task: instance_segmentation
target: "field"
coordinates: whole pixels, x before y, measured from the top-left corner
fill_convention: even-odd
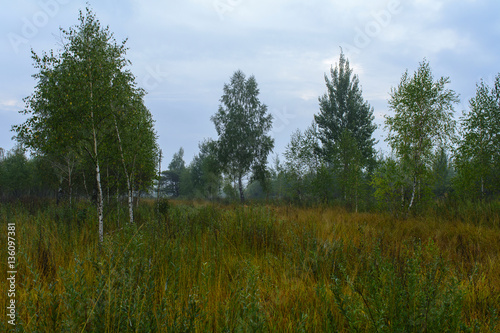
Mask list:
[[[111,208],[106,214],[104,244],[99,245],[95,207],[81,201],[73,207],[48,203],[4,204],[0,206],[1,244],[7,244],[7,223],[16,223],[16,332],[314,332],[327,331],[350,332],[500,332],[498,313],[500,306],[500,216],[498,204],[473,204],[460,208],[443,207],[418,217],[403,219],[380,213],[350,213],[340,208],[323,207],[307,208],[255,204],[247,206],[184,202],[162,203],[159,214],[153,203],[143,202],[136,210],[136,225],[127,225],[126,213]],[[8,297],[2,286],[0,316],[0,331],[14,328],[6,322]],[[0,277],[3,286],[7,286],[7,250],[2,248]]]

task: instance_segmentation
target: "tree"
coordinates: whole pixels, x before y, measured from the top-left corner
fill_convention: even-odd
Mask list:
[[[127,187],[130,196],[134,174],[136,183],[147,183],[149,177],[154,175],[154,160],[156,145],[151,116],[145,107],[142,100],[144,92],[136,87],[135,78],[126,67],[131,63],[125,58],[126,49],[124,41],[118,45],[108,27],[102,28],[92,11],[87,8],[85,16],[80,10],[79,25],[68,30],[61,29],[63,40],[62,51],[57,55],[52,51],[40,57],[32,51],[35,67],[40,71],[33,76],[38,80],[34,93],[25,99],[26,109],[22,112],[30,117],[26,122],[13,128],[17,133],[18,140],[28,147],[44,155],[60,152],[65,155],[72,152],[92,163],[95,173],[99,227],[99,238],[102,243],[104,233],[103,226],[104,204],[101,167],[106,164],[108,170],[122,165],[128,182]],[[152,173],[146,166],[152,165]],[[131,223],[134,218],[131,212]]]
[[[388,158],[381,157],[377,167],[372,177],[372,181],[371,183],[375,190],[374,192],[374,196],[377,200],[378,204],[381,209],[389,209],[393,214],[398,215],[403,208],[401,203],[404,203],[404,187],[406,184],[404,175],[398,162],[392,157],[386,157]]]
[[[212,200],[218,196],[220,189],[222,180],[221,177],[220,165],[217,157],[216,142],[209,140],[205,140],[199,144],[200,153],[194,157],[194,158],[191,164],[192,183],[195,194],[199,195],[210,200]]]
[[[189,165],[185,167],[182,158],[183,151],[175,154],[169,167],[167,178],[171,184],[166,186],[166,191],[171,194],[173,190],[172,183],[173,180],[178,179],[178,192],[180,197],[191,198],[199,198],[211,200],[215,199],[219,195],[221,184],[221,173],[216,150],[216,142],[209,140],[205,140],[199,144],[199,152],[193,159]]]
[[[432,167],[432,171],[434,186],[433,190],[435,197],[440,198],[445,198],[450,193],[451,189],[451,179],[453,175],[453,170],[450,163],[446,148],[443,146],[438,148]]]
[[[362,170],[363,164],[362,159],[362,155],[356,140],[353,135],[349,130],[344,130],[341,135],[337,147],[340,154],[340,159],[342,162],[342,168],[340,171],[339,183],[343,191],[345,201],[349,203],[351,207],[354,206],[355,212],[358,212],[358,203],[361,189],[362,177]]]
[[[158,150],[156,134],[154,130],[154,122],[148,109],[145,107],[143,99],[144,93],[141,89],[135,90],[131,88],[129,84],[124,84],[126,90],[122,91],[122,95],[113,106],[114,127],[116,132],[118,150],[120,153],[121,162],[126,180],[129,214],[129,219],[130,223],[134,223],[133,207],[133,201],[134,189],[148,188],[156,173],[156,161]]]
[[[464,193],[477,196],[478,193],[481,198],[486,198],[487,193],[494,193],[499,191],[500,154],[500,73],[495,77],[494,87],[490,87],[482,80],[476,87],[476,96],[469,101],[470,111],[461,118],[462,136],[458,143],[458,148],[455,154],[456,163],[458,170],[458,179]]]
[[[350,188],[356,187],[360,180],[360,171],[373,165],[374,159],[374,148],[375,140],[372,136],[376,126],[373,122],[373,108],[363,99],[358,76],[353,74],[353,70],[342,52],[337,66],[330,71],[331,79],[325,74],[327,93],[319,98],[320,108],[319,114],[313,117],[318,126],[318,137],[322,145],[320,152],[325,162],[335,168],[340,179],[348,180],[341,183],[344,200],[348,197]]]
[[[385,116],[385,123],[389,132],[386,140],[390,145],[403,168],[403,172],[411,176],[412,192],[408,208],[409,212],[414,204],[418,186],[420,188],[419,196],[425,186],[424,179],[430,169],[437,148],[446,144],[453,138],[455,130],[455,121],[453,120],[454,104],[459,102],[458,95],[452,90],[445,87],[450,81],[448,77],[442,77],[435,82],[429,64],[425,59],[412,77],[408,74],[408,70],[404,73],[398,86],[390,91],[389,108],[394,112],[394,116]]]
[[[238,184],[240,200],[244,201],[243,179],[251,170],[255,174],[261,172],[266,168],[268,154],[274,148],[274,140],[266,134],[272,129],[272,115],[267,112],[267,106],[258,99],[259,91],[255,77],[251,76],[247,79],[242,71],[238,70],[233,75],[229,84],[224,84],[224,93],[220,100],[221,104],[217,113],[211,119],[215,126],[219,137],[216,143],[217,155],[223,170],[231,176]]]
[[[319,145],[317,137],[317,125],[313,122],[311,126],[302,133],[300,130],[296,130],[291,136],[290,142],[286,147],[284,155],[285,159],[284,168],[287,178],[287,179],[299,201],[303,199],[306,193],[311,193],[312,177],[314,177],[319,167],[320,163],[317,153]]]
[[[182,147],[181,147],[178,152],[174,154],[172,160],[169,165],[167,170],[163,172],[165,179],[165,189],[167,194],[173,197],[179,197],[180,193],[180,188],[181,176],[186,167],[185,168],[185,163],[183,159],[184,151]]]
[[[31,189],[32,175],[31,165],[26,157],[24,152],[20,146],[17,146],[7,153],[7,156],[0,161],[0,194],[5,198],[9,197],[14,198],[18,198],[29,193]]]

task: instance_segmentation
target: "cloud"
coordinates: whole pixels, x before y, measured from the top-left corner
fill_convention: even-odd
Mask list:
[[[318,95],[317,91],[313,90],[301,90],[303,91],[299,91],[295,94],[301,98],[299,99],[305,100],[303,101],[317,100],[319,95]]]
[[[24,106],[22,102],[22,101],[17,100],[13,99],[2,99],[4,100],[0,100],[0,111],[9,112],[21,110]]]
[[[363,89],[363,96],[375,109],[376,121],[381,124],[387,111],[387,99],[391,86],[396,86],[406,67],[413,71],[426,56],[438,75],[451,76],[458,92],[466,96],[473,95],[477,80],[500,71],[500,47],[498,43],[500,36],[500,4],[497,0],[457,1],[407,0],[310,0],[199,0],[169,1],[109,0],[91,5],[103,25],[108,25],[118,41],[128,37],[128,57],[133,63],[131,70],[137,77],[137,83],[148,91],[146,102],[156,120],[161,148],[173,152],[183,145],[187,157],[197,153],[197,140],[215,134],[210,118],[217,110],[223,87],[235,70],[241,69],[248,75],[254,74],[261,90],[261,101],[274,110],[283,110],[295,116],[275,125],[283,130],[276,133],[277,153],[281,153],[291,134],[297,127],[304,129],[311,123],[313,114],[318,112],[317,98],[326,91],[324,76],[338,61],[341,45],[355,45],[358,32],[370,32],[367,42],[355,52],[346,53]],[[57,48],[58,25],[66,28],[77,23],[78,8],[85,9],[85,0],[71,0],[17,55],[13,52],[2,52],[0,58],[5,65],[0,71],[0,111],[10,116],[23,107],[21,98],[32,93],[35,84],[30,75],[36,72],[28,55],[31,45],[38,52]],[[9,31],[20,31],[23,17],[31,18],[40,8],[37,2],[22,0],[7,3],[0,16],[0,34],[5,37]],[[385,18],[379,15],[399,3],[398,10]],[[8,133],[13,123],[1,123],[0,133]],[[3,46],[10,50],[7,39],[3,38]],[[18,122],[20,118],[9,118],[9,122]]]

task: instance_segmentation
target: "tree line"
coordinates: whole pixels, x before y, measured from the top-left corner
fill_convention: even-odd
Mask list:
[[[388,103],[391,113],[385,116],[385,128],[388,133],[386,140],[391,148],[391,153],[385,156],[375,150],[376,140],[372,137],[375,130],[373,109],[363,97],[358,75],[354,74],[345,55],[341,53],[339,61],[325,78],[326,93],[319,97],[319,111],[314,117],[310,126],[303,131],[297,129],[292,135],[281,160],[277,154],[271,167],[266,165],[267,156],[272,150],[273,139],[264,136],[270,128],[271,115],[267,114],[267,121],[252,119],[238,111],[248,109],[248,114],[259,114],[245,102],[235,103],[227,101],[243,101],[233,92],[245,90],[244,73],[237,71],[225,87],[219,112],[212,118],[220,138],[199,143],[200,152],[187,167],[184,161],[182,147],[173,157],[168,170],[162,173],[161,190],[168,197],[212,199],[219,197],[244,200],[245,196],[256,199],[271,199],[302,204],[340,204],[354,211],[378,208],[400,213],[422,210],[433,202],[448,200],[497,200],[500,189],[499,170],[500,143],[498,136],[500,129],[500,73],[491,87],[483,81],[477,84],[476,96],[469,101],[469,109],[457,122],[454,117],[459,95],[449,87],[450,79],[446,77],[434,78],[429,62],[424,59],[413,74],[405,71],[398,86],[391,89]],[[250,153],[252,147],[260,147],[245,131],[260,127],[260,135],[269,145],[259,153]],[[250,167],[252,160],[247,160],[245,167],[235,168],[235,164],[250,156],[260,162]],[[246,170],[250,172],[245,190],[241,187],[241,175],[246,173],[236,170]],[[258,102],[258,90],[248,88],[246,93]],[[226,140],[236,145],[230,154]],[[225,119],[224,127],[219,126],[220,119]]]
[[[386,139],[392,150],[388,157],[376,152],[374,110],[363,97],[360,81],[342,51],[337,64],[325,75],[326,93],[318,98],[319,108],[308,128],[293,133],[282,157],[276,155],[272,163],[267,162],[274,148],[274,140],[270,135],[273,119],[266,105],[260,101],[258,84],[254,76],[247,77],[241,70],[236,71],[224,86],[219,108],[211,119],[219,137],[200,142],[198,155],[186,166],[182,147],[174,155],[167,170],[158,175],[159,151],[153,118],[144,103],[145,91],[138,86],[126,58],[126,40],[118,44],[108,27],[103,27],[90,9],[80,13],[78,25],[67,30],[61,29],[61,49],[39,55],[32,51],[37,83],[32,95],[25,98],[26,108],[22,111],[28,118],[23,124],[13,126],[19,146],[9,152],[0,154],[0,195],[3,200],[29,195],[65,197],[70,203],[77,197],[92,198],[96,204],[101,232],[105,205],[126,198],[130,221],[134,221],[133,211],[134,201],[141,193],[156,193],[169,198],[198,198],[208,200],[224,199],[229,200],[263,199],[306,204],[340,204],[354,211],[379,208],[396,212],[417,211],[432,201],[449,199],[492,200],[499,196],[500,73],[491,87],[484,80],[477,84],[476,96],[469,101],[469,110],[457,122],[454,117],[458,94],[450,89],[448,77],[434,78],[428,61],[424,60],[413,74],[405,71],[398,86],[391,89],[388,103],[391,113],[385,117]],[[24,149],[29,149],[34,157],[25,158]]]

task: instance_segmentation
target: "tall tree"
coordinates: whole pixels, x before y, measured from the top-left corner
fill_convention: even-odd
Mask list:
[[[446,144],[453,138],[455,131],[455,122],[453,118],[454,104],[459,102],[458,95],[452,90],[446,87],[450,81],[448,77],[442,77],[435,81],[429,64],[425,59],[412,77],[408,74],[408,70],[404,73],[398,86],[390,91],[389,108],[394,112],[394,116],[386,116],[385,124],[389,131],[387,140],[402,165],[404,172],[411,176],[412,192],[408,208],[409,212],[414,204],[418,187],[422,190],[425,186],[423,181],[431,167],[437,148]]]
[[[0,161],[0,193],[4,197],[9,197],[18,198],[29,193],[32,180],[32,174],[29,161],[28,161],[22,148],[18,145],[8,152],[6,157]]]
[[[193,159],[188,168],[185,169],[181,174],[181,184],[180,191],[182,196],[201,198],[212,200],[219,195],[222,179],[216,148],[216,142],[211,140],[205,140],[199,143],[199,152]]]
[[[130,63],[125,57],[126,50],[125,41],[118,45],[108,27],[103,28],[93,12],[87,8],[86,13],[80,12],[78,25],[67,30],[62,29],[63,43],[60,54],[46,53],[41,57],[32,52],[35,66],[40,71],[33,76],[38,80],[34,93],[26,99],[26,109],[22,112],[30,117],[26,122],[14,127],[19,141],[31,148],[44,154],[56,151],[68,152],[72,151],[87,158],[93,165],[95,171],[96,189],[98,202],[99,238],[102,243],[104,233],[103,224],[104,204],[101,167],[104,162],[117,161],[116,166],[132,163],[137,160],[133,155],[127,153],[124,142],[131,142],[130,138],[138,135],[137,122],[130,124],[123,120],[122,112],[140,109],[145,123],[151,123],[150,114],[144,111],[141,91],[136,88],[135,79],[127,68]],[[148,135],[155,138],[151,127],[143,126],[141,130],[149,131]],[[139,150],[155,149],[149,144]],[[117,140],[122,151],[117,150]],[[131,178],[127,168],[127,179]],[[139,170],[143,175],[145,170]]]
[[[374,148],[375,140],[372,136],[376,126],[373,122],[373,108],[363,98],[358,76],[354,74],[348,60],[342,52],[338,64],[330,69],[331,79],[325,74],[325,80],[327,88],[327,92],[319,98],[320,111],[314,118],[318,126],[318,137],[322,144],[321,153],[325,162],[333,166],[339,174],[340,179],[351,180],[352,184],[342,183],[344,199],[348,197],[348,189],[359,182],[359,178],[352,176],[359,175],[359,170],[372,166],[374,159]]]
[[[374,189],[374,196],[377,200],[379,207],[385,210],[390,210],[393,214],[397,215],[403,210],[404,194],[405,178],[400,165],[394,157],[385,157],[381,156],[377,164],[377,167],[374,172],[371,183]]]
[[[310,188],[312,178],[318,170],[320,163],[317,152],[319,146],[317,136],[317,126],[313,121],[312,125],[303,132],[296,130],[292,135],[289,144],[286,146],[284,156],[285,157],[284,170],[288,181],[291,185],[295,194],[299,200],[302,200],[305,194]]]
[[[274,140],[267,133],[272,129],[272,115],[268,113],[267,106],[258,99],[259,91],[255,77],[251,76],[247,79],[242,71],[238,70],[233,75],[229,84],[224,85],[224,92],[218,112],[211,119],[215,126],[219,137],[216,143],[218,157],[223,170],[238,182],[238,188],[241,202],[244,200],[243,178],[252,171],[261,173],[266,167],[268,155],[274,147]]]
[[[434,190],[433,188],[434,195],[438,198],[444,198],[450,193],[451,187],[451,179],[453,174],[453,170],[450,163],[446,148],[442,145],[437,151],[432,167],[432,178],[434,185]]]
[[[164,171],[163,173],[165,181],[164,184],[167,194],[173,197],[179,197],[180,193],[180,188],[181,176],[186,167],[183,159],[184,153],[182,146],[177,153],[174,153],[173,157],[168,167],[168,170]]]
[[[145,106],[143,100],[144,92],[140,89],[136,90],[131,88],[128,84],[124,86],[129,89],[128,93],[122,92],[124,95],[116,101],[123,101],[113,105],[113,109],[114,127],[116,132],[117,144],[123,170],[126,181],[129,213],[129,219],[130,223],[134,223],[133,207],[133,199],[134,191],[139,185],[144,183],[145,187],[149,186],[156,173],[156,162],[158,150],[154,128],[154,122],[149,111]]]
[[[470,111],[461,118],[462,135],[455,156],[458,169],[458,178],[463,192],[478,197],[485,198],[487,193],[492,193],[500,191],[499,179],[500,166],[500,72],[495,79],[494,86],[490,88],[483,80],[476,86],[476,96],[470,100]]]

